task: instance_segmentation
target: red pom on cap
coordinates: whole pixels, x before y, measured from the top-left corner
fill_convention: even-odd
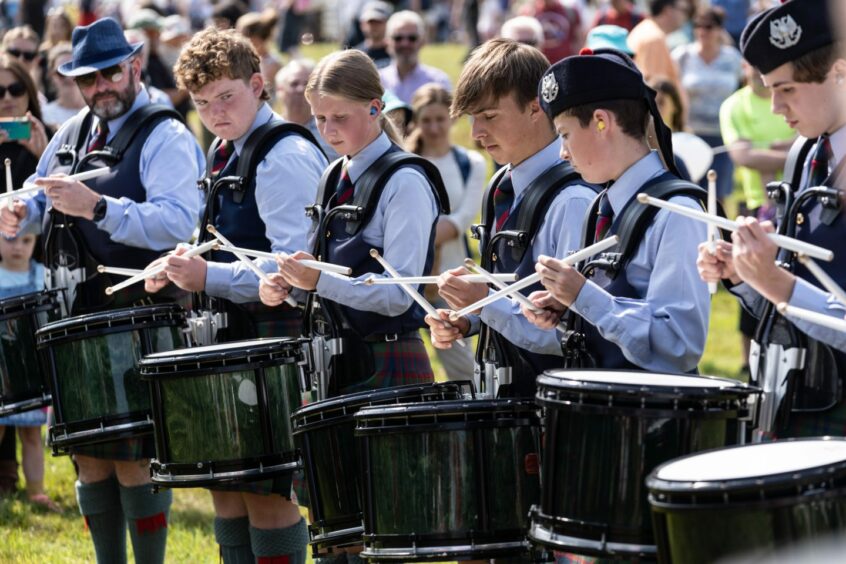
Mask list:
[[[587,47],[583,47],[579,52],[579,55],[592,55],[594,54],[593,50]]]

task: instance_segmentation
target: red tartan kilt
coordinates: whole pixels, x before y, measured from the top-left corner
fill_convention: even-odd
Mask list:
[[[428,354],[421,338],[417,335],[414,339],[402,339],[390,342],[364,343],[370,350],[374,365],[374,370],[371,376],[346,387],[341,390],[342,395],[362,391],[433,382],[434,376]]]

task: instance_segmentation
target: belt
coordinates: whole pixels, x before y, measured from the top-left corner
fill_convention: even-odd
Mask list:
[[[413,340],[419,340],[421,338],[417,330],[404,333],[390,333],[386,334],[378,333],[369,335],[361,339],[365,342],[370,343],[376,343],[400,341]]]

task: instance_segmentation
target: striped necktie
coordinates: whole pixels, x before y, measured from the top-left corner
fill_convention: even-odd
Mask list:
[[[829,175],[829,163],[832,156],[832,152],[830,139],[826,134],[819,139],[816,150],[812,159],[809,176],[809,187],[823,186]]]
[[[234,144],[230,141],[225,141],[220,144],[213,157],[212,170],[211,169],[212,176],[216,176],[224,169],[232,154],[234,149]]]
[[[509,170],[500,181],[495,190],[493,198],[494,202],[494,209],[496,220],[496,231],[499,232],[506,222],[510,214],[511,208],[514,201],[514,189],[511,176],[511,170]]]
[[[354,191],[354,185],[348,172],[347,166],[346,162],[342,169],[336,190],[336,205],[343,205],[353,198]]]
[[[98,122],[95,135],[90,142],[88,148],[88,152],[98,151],[103,149],[106,144],[109,132],[108,123],[102,120]]]
[[[614,212],[607,194],[606,190],[601,196],[595,230],[595,242],[599,242],[607,236],[613,221]]]

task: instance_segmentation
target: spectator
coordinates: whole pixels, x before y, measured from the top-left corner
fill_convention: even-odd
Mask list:
[[[740,36],[748,20],[750,14],[751,4],[750,0],[710,0],[712,6],[722,8],[726,15],[724,27],[733,40],[735,45],[739,45]]]
[[[244,3],[239,0],[224,0],[215,4],[211,14],[212,24],[219,29],[227,29],[234,28],[239,18],[250,11]]]
[[[379,70],[387,66],[392,62],[388,50],[386,36],[386,23],[393,11],[392,5],[380,0],[374,0],[366,3],[359,18],[360,27],[365,39],[354,47],[368,55]]]
[[[151,103],[164,105],[173,108],[173,104],[170,98],[165,92],[151,84],[149,75],[147,71],[148,63],[148,46],[145,42],[146,36],[143,31],[136,29],[127,29],[124,33],[126,40],[131,44],[142,44],[139,54],[141,61],[141,80],[150,97]]]
[[[541,23],[544,33],[544,41],[540,49],[550,62],[554,63],[568,56],[578,53],[584,42],[584,31],[579,11],[574,7],[566,6],[559,0],[534,0],[534,3],[527,3],[521,14],[535,17]]]
[[[628,44],[628,38],[629,32],[624,28],[614,25],[600,25],[590,30],[587,36],[585,46],[593,50],[603,48],[608,48],[615,49],[633,57],[634,53]]]
[[[383,106],[382,110],[385,115],[393,124],[397,131],[403,139],[408,135],[413,117],[412,106],[399,98],[389,90],[386,90],[382,98]]]
[[[72,48],[70,43],[59,43],[50,50],[48,56],[48,78],[51,82],[57,98],[43,107],[43,122],[54,129],[58,129],[65,121],[77,113],[85,104],[78,87],[72,78],[61,75],[57,71],[58,66],[68,62],[72,59]]]
[[[250,12],[240,17],[236,23],[236,30],[249,40],[259,56],[261,72],[267,84],[273,84],[276,75],[282,67],[280,59],[268,49],[268,42],[278,22],[278,17],[274,9],[265,9],[262,13]]]
[[[162,26],[160,38],[159,54],[167,67],[172,68],[176,62],[183,45],[191,38],[192,34],[190,22],[185,17],[178,15],[166,16],[162,21]]]
[[[662,121],[670,128],[672,132],[678,132],[685,131],[686,127],[684,118],[685,112],[681,95],[673,83],[665,79],[658,79],[650,82],[649,84],[652,89],[656,91],[656,104],[662,117]]]
[[[646,18],[631,31],[628,38],[628,44],[634,53],[634,61],[643,74],[646,82],[663,76],[672,82],[679,92],[683,92],[676,67],[666,43],[668,34],[680,28],[685,22],[689,9],[688,0],[649,0],[650,17]]]
[[[287,54],[293,57],[297,54],[301,31],[305,20],[305,13],[309,4],[309,0],[281,0],[280,11],[283,11],[281,29],[279,30],[277,47],[281,53]]]
[[[2,42],[2,47],[4,52],[19,60],[29,73],[36,85],[41,83],[41,64],[42,58],[39,52],[39,37],[30,26],[21,26],[10,29],[3,37]],[[43,94],[39,93],[39,98],[42,103],[46,103],[46,99]]]
[[[738,89],[742,77],[741,56],[737,48],[723,44],[724,28],[724,12],[719,8],[710,7],[699,11],[694,19],[695,41],[688,45],[676,48],[672,55],[679,68],[680,76],[689,104],[688,122],[690,129],[712,147],[718,147],[723,145],[720,129],[719,111],[723,101]],[[717,195],[722,201],[731,193],[733,185],[733,165],[726,151],[714,155],[712,167],[717,173]],[[707,178],[701,180],[703,187],[707,185]]]
[[[434,82],[451,91],[449,76],[442,70],[419,63],[419,53],[425,42],[425,24],[418,13],[406,10],[395,13],[387,21],[388,49],[392,59],[392,63],[379,71],[380,77],[384,88],[391,91],[406,103],[410,103],[415,91],[424,84]]]
[[[500,37],[535,47],[539,47],[543,44],[544,38],[544,31],[542,25],[535,17],[529,16],[517,16],[505,21],[500,31]]]
[[[60,43],[70,42],[73,28],[73,24],[65,12],[59,8],[52,8],[49,13],[46,20],[46,29],[41,46],[41,51],[45,53]]]
[[[598,26],[609,25],[618,26],[630,31],[645,18],[630,0],[610,0],[608,4],[597,12],[591,27],[594,28]]]

